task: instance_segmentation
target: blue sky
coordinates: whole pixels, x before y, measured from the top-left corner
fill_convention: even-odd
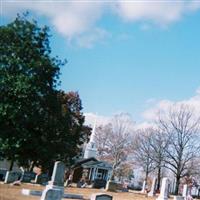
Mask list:
[[[145,113],[153,108],[158,107],[164,102],[177,102],[186,101],[192,104],[199,94],[198,89],[200,85],[200,1],[194,1],[156,1],[131,1],[127,3],[120,2],[116,3],[111,1],[92,3],[91,1],[79,2],[60,1],[58,2],[38,1],[34,3],[30,1],[12,1],[2,2],[1,9],[1,23],[6,23],[12,21],[17,12],[21,12],[25,10],[29,10],[31,15],[41,24],[47,24],[52,30],[51,45],[54,55],[58,55],[61,58],[67,58],[68,64],[61,69],[61,89],[67,91],[74,90],[79,92],[83,105],[85,113],[97,113],[102,116],[110,116],[118,112],[127,112],[131,114],[134,120],[139,121],[145,120]]]

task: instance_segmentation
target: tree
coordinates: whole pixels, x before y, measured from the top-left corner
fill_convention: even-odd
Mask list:
[[[152,133],[152,129],[150,128],[146,128],[148,129],[142,129],[137,131],[137,136],[136,134],[135,140],[133,144],[134,155],[134,159],[143,169],[145,173],[145,181],[147,182],[149,174],[154,170],[153,160],[152,156],[151,145],[150,141]]]
[[[157,177],[157,190],[161,189],[160,188],[160,186],[162,175],[162,170],[163,170],[165,166],[166,154],[166,149],[168,148],[168,144],[167,135],[160,130],[158,129],[152,128],[150,131],[150,137],[148,141],[150,146],[150,156],[153,163],[154,168],[154,172],[156,169]]]
[[[62,109],[63,123],[65,126],[66,130],[65,134],[66,138],[61,141],[65,144],[63,149],[65,162],[69,165],[70,165],[75,162],[76,159],[80,156],[82,148],[82,146],[85,142],[89,140],[89,137],[91,133],[91,128],[88,126],[84,125],[85,119],[84,115],[81,111],[82,109],[82,105],[81,100],[78,93],[76,92],[67,92],[69,93],[60,92],[60,94]],[[67,143],[67,147],[66,149],[66,145]]]
[[[60,159],[66,162],[70,161],[78,152],[77,145],[72,146],[71,144],[79,143],[83,140],[84,120],[81,111],[81,102],[79,96],[75,93],[64,94],[63,92],[57,90],[60,67],[67,62],[63,62],[56,57],[51,57],[51,49],[49,43],[49,29],[45,26],[40,28],[35,21],[29,21],[26,16],[18,16],[12,23],[0,27],[0,94],[0,143],[1,157],[11,161],[10,169],[12,169],[13,162],[16,161],[21,165],[32,168],[35,164],[40,165],[45,169],[56,159]]]
[[[96,142],[97,144],[98,156],[101,160],[105,160],[111,163],[113,168],[113,173],[112,180],[114,177],[114,175],[117,175],[116,171],[123,171],[118,168],[123,167],[123,165],[127,160],[129,154],[131,150],[131,135],[130,133],[133,123],[129,115],[124,113],[120,113],[122,114],[115,115],[109,123],[103,126],[98,127],[96,130]]]
[[[165,161],[166,165],[165,167],[171,170],[174,174],[176,178],[176,183],[175,194],[178,194],[179,185],[180,183],[180,179],[186,175],[188,171],[191,166],[190,163],[197,155],[200,152],[199,145],[198,135],[197,135],[199,128],[199,119],[194,113],[191,108],[185,105],[181,104],[182,105],[175,105],[167,111],[163,113],[161,113],[158,122],[158,124],[161,130],[168,135],[168,139],[169,143],[168,147],[166,150],[166,154],[167,156]]]

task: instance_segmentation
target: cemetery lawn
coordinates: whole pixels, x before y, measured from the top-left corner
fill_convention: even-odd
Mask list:
[[[145,197],[145,195],[140,194],[137,192],[132,191],[130,192],[116,192],[118,193],[110,192],[106,192],[102,190],[98,189],[78,188],[66,188],[65,191],[65,193],[71,193],[76,194],[83,195],[85,200],[89,200],[92,193],[104,193],[104,192],[113,196],[114,197],[113,200],[152,200],[157,198],[155,197],[153,198],[149,197]],[[24,188],[25,189],[39,190],[43,190],[45,188],[42,186],[27,184],[23,184],[20,186],[13,186],[9,184],[3,184],[1,181],[0,183],[0,200],[40,200],[40,197],[32,196],[25,196],[21,194],[21,190]]]

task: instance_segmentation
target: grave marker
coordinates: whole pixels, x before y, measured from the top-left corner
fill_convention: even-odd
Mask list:
[[[55,161],[52,177],[42,194],[41,200],[61,200],[62,197],[64,193],[64,182],[65,166],[63,162],[59,161],[57,161],[56,163]]]
[[[182,195],[184,198],[185,200],[187,198],[188,192],[188,188],[187,184],[184,184],[183,186],[183,190]]]
[[[32,181],[35,177],[37,175],[33,172],[24,172],[22,177],[21,180],[22,182],[26,182],[27,183],[31,182],[31,179]]]
[[[155,196],[156,190],[157,179],[158,178],[154,177],[152,183],[150,193],[149,191],[148,196],[152,196],[151,197]]]
[[[4,183],[10,183],[14,182],[18,180],[20,176],[20,173],[19,172],[7,171],[6,174]]]
[[[160,192],[160,194],[156,200],[168,200],[169,188],[169,179],[165,177],[165,178],[162,179],[162,184]]]
[[[41,196],[41,199],[39,200],[60,200],[63,198],[79,199],[83,199],[83,197],[82,195],[70,194],[64,194],[64,182],[65,166],[63,162],[57,161],[54,166],[53,174],[51,179],[46,186],[46,187],[44,191],[39,191],[26,189],[22,189],[22,194],[24,195],[28,195]]]
[[[141,193],[145,193],[146,189],[146,181],[144,181],[143,184],[142,188]]]
[[[92,194],[90,200],[112,200],[113,198],[113,197],[107,194],[98,193],[96,194]]]

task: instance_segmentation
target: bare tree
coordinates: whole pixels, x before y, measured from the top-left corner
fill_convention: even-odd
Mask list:
[[[165,167],[171,170],[174,174],[176,179],[176,183],[175,194],[178,194],[179,185],[180,183],[180,179],[186,175],[190,166],[191,168],[190,162],[196,157],[199,150],[199,141],[197,138],[197,134],[199,127],[199,118],[195,116],[195,115],[191,108],[184,105],[175,105],[168,111],[161,114],[158,121],[158,124],[162,131],[166,133],[168,136],[169,145],[166,151],[167,158],[165,160],[166,164]]]
[[[98,151],[98,156],[101,160],[105,160],[111,163],[112,163],[113,169],[113,174],[112,178],[114,178],[115,171],[118,169],[119,170],[120,165],[127,160],[129,153],[131,149],[131,141],[130,136],[131,138],[130,130],[133,124],[133,122],[131,119],[130,115],[122,113],[122,114],[115,115],[112,119],[109,124],[103,126],[97,127],[96,132],[96,143]]]
[[[153,160],[154,171],[156,171],[157,175],[157,188],[159,191],[162,176],[162,172],[164,168],[165,164],[166,156],[166,150],[168,146],[168,142],[166,134],[162,132],[162,131],[158,129],[153,129],[153,127],[150,131],[149,137],[150,149],[150,155],[152,162]]]
[[[147,181],[149,174],[154,169],[152,156],[151,153],[151,149],[150,140],[152,132],[152,129],[150,128],[147,129],[139,130],[138,129],[136,137],[133,143],[134,157],[133,157],[138,164],[142,167],[145,173],[145,181]]]

